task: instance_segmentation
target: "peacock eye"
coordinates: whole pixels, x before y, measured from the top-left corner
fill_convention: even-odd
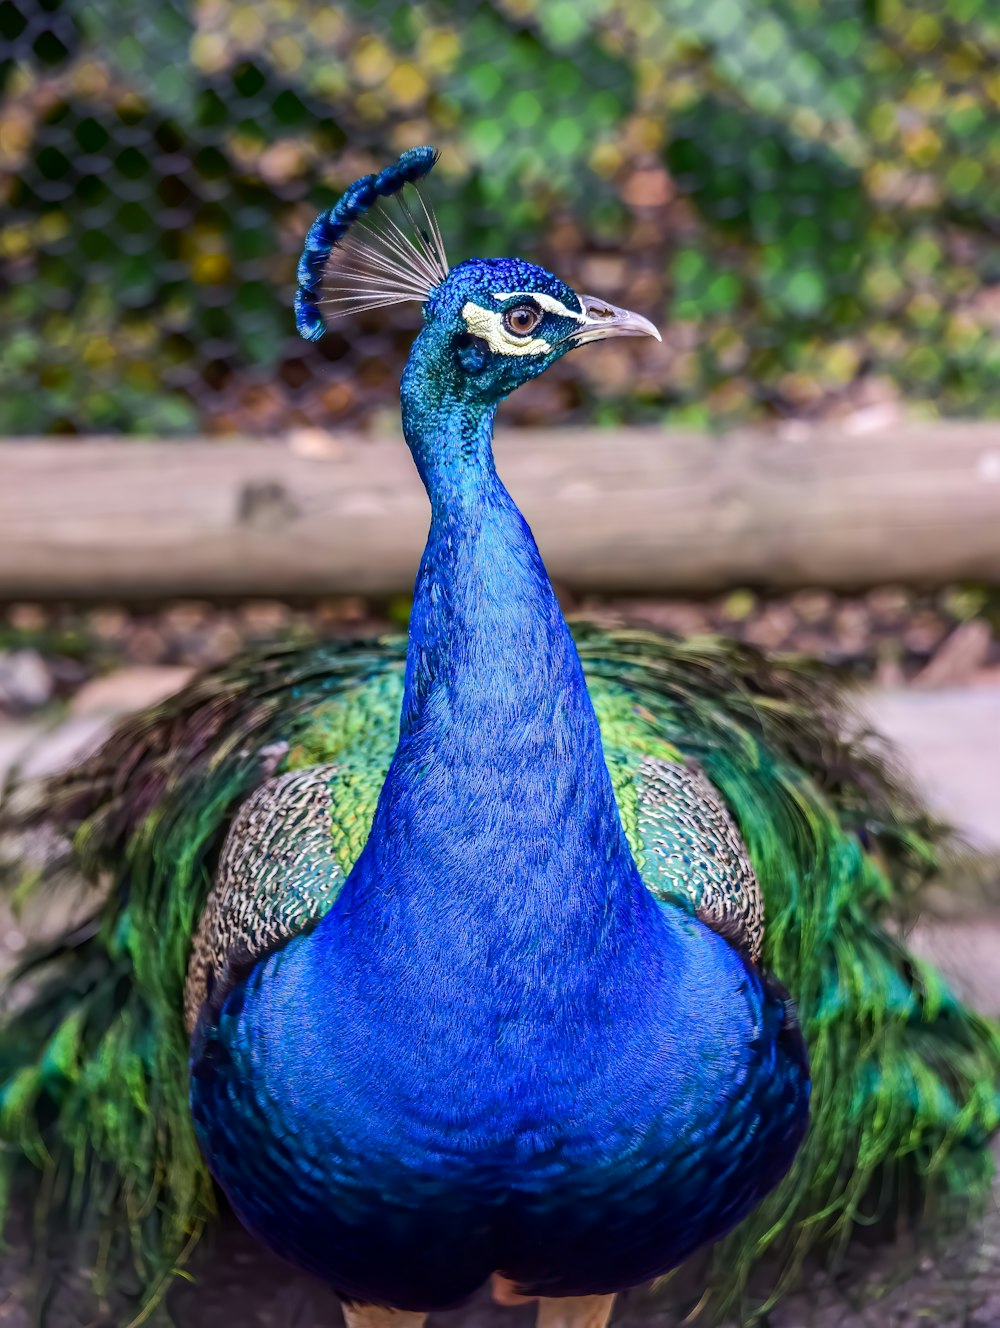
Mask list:
[[[503,315],[503,325],[508,332],[516,336],[528,336],[536,329],[543,316],[540,310],[534,304],[523,304],[507,309]]]

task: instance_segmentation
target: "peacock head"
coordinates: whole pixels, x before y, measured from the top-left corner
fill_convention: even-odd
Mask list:
[[[415,185],[438,160],[434,148],[412,148],[376,176],[366,176],[352,184],[333,207],[321,214],[312,225],[299,266],[296,316],[299,333],[311,341],[319,338],[332,317],[412,300],[422,303],[423,327],[411,357],[411,368],[458,397],[496,403],[579,345],[612,337],[661,335],[647,318],[593,296],[580,295],[548,270],[518,258],[470,259],[449,269],[439,226]],[[399,214],[394,218],[388,205],[393,199]]]
[[[572,349],[587,342],[618,336],[650,336],[660,339],[657,330],[646,318],[597,298],[579,294],[546,269],[521,259],[471,259],[456,266],[429,294],[423,306],[425,333],[429,342],[446,358],[453,361],[453,374],[464,391],[493,401],[502,399]]]

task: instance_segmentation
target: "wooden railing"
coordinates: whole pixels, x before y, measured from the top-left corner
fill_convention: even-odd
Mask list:
[[[556,582],[586,590],[700,592],[734,585],[859,587],[880,582],[938,582],[967,578],[1000,582],[1000,423],[905,424],[859,434],[828,427],[771,433],[741,430],[718,438],[645,429],[520,431],[500,435],[496,450],[499,470],[532,525]],[[270,441],[17,440],[0,444],[0,597],[118,597],[393,593],[410,588],[429,519],[427,502],[402,441],[305,432]]]

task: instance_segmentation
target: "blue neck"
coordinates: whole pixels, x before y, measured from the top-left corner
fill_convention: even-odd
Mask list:
[[[457,400],[428,380],[418,342],[402,383],[404,432],[432,502],[431,526],[415,589],[399,742],[380,796],[369,839],[342,897],[346,912],[367,903],[377,910],[382,935],[423,935],[443,928],[469,939],[464,953],[479,955],[469,972],[484,972],[483,947],[529,945],[562,966],[567,952],[595,954],[609,943],[622,947],[626,932],[643,933],[651,904],[634,865],[616,805],[595,716],[577,652],[528,527],[495,472],[491,444],[495,403]]]
[[[401,730],[404,739],[415,740],[428,725],[437,740],[461,726],[487,751],[509,744],[510,726],[547,725],[555,694],[570,690],[574,704],[572,718],[593,730],[596,725],[575,650],[528,527],[496,473],[491,447],[495,407],[448,400],[428,401],[407,375],[403,384],[404,432],[431,501],[431,525],[417,580],[411,618]]]

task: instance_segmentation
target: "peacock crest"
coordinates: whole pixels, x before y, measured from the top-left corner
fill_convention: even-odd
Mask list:
[[[433,147],[423,146],[407,149],[393,165],[353,182],[335,204],[316,218],[308,233],[299,266],[295,309],[297,330],[306,340],[318,340],[331,319],[409,301],[423,302],[449,271],[443,239],[436,219],[416,185],[430,171],[440,156]]]

